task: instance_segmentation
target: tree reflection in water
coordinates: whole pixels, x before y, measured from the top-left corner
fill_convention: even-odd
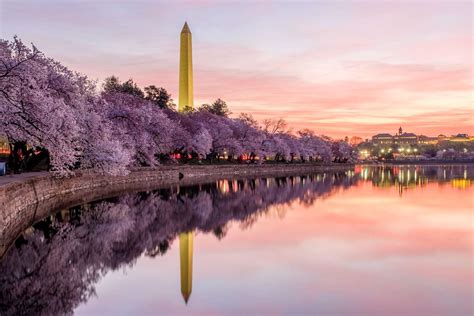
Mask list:
[[[357,179],[344,173],[333,173],[312,176],[242,180],[223,180],[215,183],[126,195],[61,211],[36,224],[19,237],[13,246],[0,263],[0,311],[2,315],[33,314],[68,314],[73,312],[74,308],[94,294],[94,285],[107,271],[133,265],[142,254],[152,257],[165,254],[179,233],[191,231],[213,232],[219,240],[224,238],[230,221],[238,222],[243,229],[248,228],[262,215],[268,213],[271,206],[287,204],[298,199],[305,204],[311,205],[317,199],[353,185]]]
[[[94,285],[109,271],[133,265],[142,254],[151,257],[163,255],[180,233],[195,231],[214,234],[219,240],[225,237],[230,221],[239,223],[242,229],[249,228],[261,216],[273,209],[282,217],[287,208],[274,206],[282,206],[296,201],[309,206],[317,200],[349,187],[361,181],[371,181],[376,187],[423,185],[430,181],[467,184],[473,177],[472,167],[460,166],[445,167],[409,167],[373,168],[357,167],[355,171],[321,174],[310,176],[245,180],[224,180],[197,186],[173,188],[135,194],[127,194],[114,198],[60,211],[29,228],[16,240],[15,244],[0,262],[0,315],[32,314],[71,314],[76,307],[95,293]]]

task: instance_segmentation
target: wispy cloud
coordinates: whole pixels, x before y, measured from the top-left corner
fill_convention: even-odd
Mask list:
[[[468,132],[474,134],[473,113],[473,62],[472,3],[435,1],[416,3],[408,1],[395,4],[390,2],[284,3],[259,4],[205,1],[176,3],[147,1],[132,2],[92,1],[25,1],[2,1],[0,29],[3,38],[11,38],[15,33],[26,41],[32,41],[47,54],[99,81],[114,73],[123,79],[133,78],[141,85],[156,84],[167,88],[177,99],[179,40],[179,31],[185,19],[189,21],[193,34],[196,104],[210,102],[219,97],[226,100],[234,113],[250,112],[260,119],[267,117],[285,117],[295,129],[304,127],[337,137],[348,135],[368,136],[377,131],[390,131],[401,125],[414,132],[427,134]]]

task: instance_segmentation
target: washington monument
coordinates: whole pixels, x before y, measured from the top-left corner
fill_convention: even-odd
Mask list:
[[[187,22],[185,22],[180,35],[180,57],[179,80],[179,96],[178,111],[181,112],[185,111],[187,107],[194,108],[193,91],[193,78],[192,55],[192,35],[188,26]],[[179,235],[180,251],[180,264],[181,292],[186,305],[192,292],[193,257],[193,231],[182,233]]]
[[[180,56],[179,79],[179,96],[178,111],[181,112],[185,110],[187,106],[188,107],[194,108],[193,91],[193,77],[192,54],[192,35],[187,23],[186,21],[181,31],[180,42]]]

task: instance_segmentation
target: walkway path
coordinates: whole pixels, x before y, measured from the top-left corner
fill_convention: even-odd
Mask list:
[[[0,176],[0,186],[1,186],[14,182],[20,182],[33,177],[40,176],[48,175],[50,173],[46,171],[42,171],[40,172],[28,172],[19,174],[9,175]]]

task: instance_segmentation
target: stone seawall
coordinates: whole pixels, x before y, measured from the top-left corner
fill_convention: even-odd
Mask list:
[[[149,168],[137,169],[126,176],[112,176],[100,175],[89,172],[83,172],[69,178],[55,178],[50,175],[41,176],[7,184],[0,186],[0,258],[1,258],[15,238],[25,229],[54,211],[105,198],[114,196],[127,191],[143,191],[178,185],[187,185],[218,180],[225,178],[236,178],[260,176],[278,176],[299,175],[331,171],[339,171],[351,169],[352,165],[336,165],[289,164],[285,165],[216,165],[196,166],[164,166],[153,169]]]

